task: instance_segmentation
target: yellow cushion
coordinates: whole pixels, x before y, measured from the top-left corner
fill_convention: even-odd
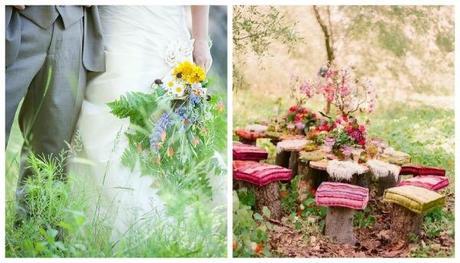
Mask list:
[[[445,197],[436,192],[424,188],[413,186],[399,186],[397,187],[389,188],[385,190],[383,201],[394,203],[404,207],[416,213],[424,213],[431,209],[435,207],[442,206],[445,200]]]
[[[314,150],[316,151],[308,151],[310,152],[305,151],[301,151],[300,154],[299,159],[302,161],[318,161],[326,158],[325,154],[323,151],[319,150]]]

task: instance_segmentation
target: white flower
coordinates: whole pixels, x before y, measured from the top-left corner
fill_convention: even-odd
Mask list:
[[[181,84],[176,82],[176,85],[174,85],[172,90],[173,94],[177,97],[182,97],[184,95],[185,91],[185,86]]]

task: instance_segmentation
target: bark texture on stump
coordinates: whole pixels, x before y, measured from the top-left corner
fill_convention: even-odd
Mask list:
[[[289,168],[289,162],[291,153],[287,151],[281,151],[276,154],[275,164],[286,168]]]
[[[423,221],[423,214],[419,214],[411,211],[403,207],[393,203],[392,218],[392,227],[391,225],[392,233],[392,240],[395,242],[401,240],[408,241],[410,234],[419,236]]]
[[[242,143],[250,145],[252,145],[256,146],[256,141],[258,140],[250,140],[245,138],[239,137],[239,141]]]
[[[379,177],[377,180],[377,193],[376,191],[377,196],[382,196],[384,192],[387,188],[389,188],[397,186],[398,182],[396,178],[392,175],[388,175],[390,176],[383,177]]]
[[[327,212],[326,219],[325,234],[329,237],[334,241],[338,243],[355,245],[356,239],[353,232],[353,222],[354,210],[349,208],[339,207],[329,207]]]
[[[256,197],[256,210],[259,214],[263,214],[263,207],[266,206],[270,210],[271,214],[271,218],[277,220],[281,219],[282,215],[282,210],[280,197],[279,192],[278,182],[274,182],[264,186],[254,186],[255,193]]]
[[[329,174],[325,171],[313,169],[310,170],[314,189],[317,189],[323,181],[328,181]]]
[[[309,164],[309,160],[308,162],[303,161],[299,161],[298,166],[298,174],[301,174],[303,178],[306,182],[308,186],[308,189],[317,189],[319,186],[323,181],[327,181],[328,177],[328,175],[326,171],[319,170],[311,168]]]
[[[293,177],[297,175],[298,174],[299,158],[299,152],[295,151],[291,151],[293,152],[290,152],[289,163],[288,168],[292,170],[292,173]]]
[[[241,181],[233,179],[233,190],[237,190],[243,187],[251,187],[251,185],[243,181]]]

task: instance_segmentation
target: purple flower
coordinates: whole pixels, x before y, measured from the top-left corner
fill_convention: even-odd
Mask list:
[[[202,98],[199,96],[193,93],[192,92],[189,96],[189,100],[193,105],[197,105],[197,104],[201,103]]]
[[[149,139],[150,139],[150,147],[152,151],[157,152],[159,151],[160,145],[163,140],[163,134],[166,133],[167,128],[170,126],[170,118],[168,114],[169,113],[163,113],[160,118],[157,122]]]

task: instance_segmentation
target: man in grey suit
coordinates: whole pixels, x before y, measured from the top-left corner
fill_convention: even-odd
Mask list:
[[[17,211],[19,220],[27,217],[28,211],[25,199],[25,184],[28,178],[33,175],[27,164],[27,157],[31,151],[36,155],[49,156],[57,155],[66,149],[66,143],[71,141],[79,114],[85,90],[87,71],[103,72],[105,68],[102,33],[97,7],[69,6],[35,6],[17,7],[7,6],[5,11],[6,19],[6,37],[5,41],[6,57],[6,140],[7,143],[11,128],[19,103],[23,100],[22,106],[19,113],[19,125],[24,138],[24,143],[21,155],[21,164],[17,190]]]

